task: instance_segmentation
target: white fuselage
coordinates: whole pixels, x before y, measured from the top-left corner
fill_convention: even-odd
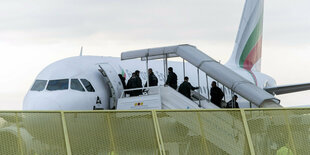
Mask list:
[[[125,75],[127,81],[135,70],[140,70],[140,76],[144,85],[147,79],[146,64],[145,62],[138,59],[120,61],[120,58],[95,56],[79,56],[65,59],[55,62],[47,67],[37,76],[36,80],[45,80],[46,84],[43,90],[37,91],[29,90],[24,99],[23,110],[92,110],[96,103],[97,96],[99,97],[104,109],[110,109],[110,99],[111,93],[107,82],[98,70],[100,65],[107,65],[111,66],[115,72],[113,75],[121,74]],[[177,62],[173,61],[168,63],[168,66],[173,68],[178,77],[178,85],[180,85],[183,81],[184,76],[189,76],[189,82],[194,86],[198,86],[198,79],[197,68],[188,63],[185,63],[185,75],[184,75],[183,64],[182,62]],[[270,77],[259,72],[250,73],[244,69],[236,67],[234,68],[229,68],[261,88],[276,86],[275,81]],[[164,69],[162,60],[153,60],[148,62],[148,67],[153,69],[154,74],[158,77],[159,85],[164,85],[165,81]],[[211,87],[212,78],[206,79],[206,75],[201,71],[199,72],[200,92],[201,94],[208,98],[209,91]],[[60,90],[47,90],[50,81],[62,79],[68,79],[68,88]],[[83,87],[84,91],[73,89],[73,79],[79,81]],[[94,91],[88,91],[86,87],[82,82],[82,79],[86,79],[90,82],[94,89]],[[240,107],[251,107],[250,103],[240,98],[238,102]],[[224,87],[225,101],[228,102],[231,97],[231,91]],[[113,78],[119,80],[118,75]],[[223,89],[223,86],[219,84],[218,86]]]

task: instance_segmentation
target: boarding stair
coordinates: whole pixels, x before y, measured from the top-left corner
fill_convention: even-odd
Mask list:
[[[203,108],[214,109],[218,109],[218,107],[212,103],[207,100],[203,100],[201,97],[201,100],[202,106],[199,106],[199,102],[196,101],[196,102],[186,97],[178,92],[172,88],[168,86],[155,86],[157,87],[152,87],[133,89],[125,89],[122,94],[120,98],[118,99],[117,108],[119,110],[125,110],[158,109],[199,109]],[[129,91],[134,91],[132,90],[143,90],[144,92],[142,95],[131,97],[125,94]]]
[[[160,59],[164,59],[165,73],[167,73],[167,58],[180,57],[182,58],[197,68],[199,74],[199,70],[203,72],[208,76],[220,83],[226,88],[242,97],[257,106],[263,108],[280,107],[280,100],[276,98],[272,95],[264,90],[258,87],[246,79],[225,66],[216,61],[209,56],[203,52],[199,50],[194,46],[186,44],[181,45],[171,46],[164,47],[153,48],[123,52],[120,59],[125,60],[140,58],[146,62],[148,67],[148,60]]]

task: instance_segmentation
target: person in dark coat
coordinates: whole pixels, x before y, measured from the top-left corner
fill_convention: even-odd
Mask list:
[[[167,80],[165,84],[168,85],[174,89],[177,89],[177,75],[173,72],[173,68],[171,67],[169,67],[168,70],[169,74],[168,75]]]
[[[149,85],[150,87],[153,86],[157,86],[158,84],[158,80],[154,73],[153,72],[151,68],[148,69],[148,75],[149,73],[148,77],[149,81]],[[147,87],[147,82],[146,82],[144,87]]]
[[[232,99],[233,100],[231,100],[227,103],[226,108],[239,108],[238,101],[237,103],[238,96],[236,95],[234,95]]]
[[[128,80],[126,89],[131,89],[137,86],[135,86],[135,81],[136,77],[135,73],[132,73],[132,75],[130,79]],[[133,93],[133,92],[134,91],[126,91],[125,93],[130,95],[131,97]]]
[[[136,88],[142,88],[142,81],[139,75],[140,75],[140,71],[138,70],[136,70],[135,73],[137,80],[136,82],[137,86]]]
[[[140,71],[138,70],[136,70],[135,73],[135,79],[134,77],[132,88],[142,88],[142,81],[139,75]],[[142,94],[142,90],[133,90],[131,96],[138,96]]]
[[[190,99],[191,99],[191,90],[199,89],[199,87],[194,87],[188,82],[189,78],[186,76],[185,78],[184,76],[184,81],[179,87],[178,91],[182,94]]]
[[[221,108],[221,101],[224,96],[224,94],[220,88],[218,87],[217,86],[215,81],[213,81],[212,84],[211,93],[210,91],[211,97],[211,102],[215,104],[216,105]]]
[[[119,77],[122,83],[124,89],[126,89],[126,86],[125,79],[126,81],[125,77],[122,76],[122,74],[118,74]]]

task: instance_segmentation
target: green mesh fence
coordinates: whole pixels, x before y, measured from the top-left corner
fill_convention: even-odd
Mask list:
[[[22,111],[16,112],[0,112],[0,155],[14,155],[18,154],[25,155],[45,155],[66,154],[87,155],[94,154],[113,155],[130,154],[134,155],[139,154],[168,155],[181,154],[179,155],[220,154],[246,155],[249,154],[275,154],[286,151],[292,154],[309,154],[310,150],[310,109],[250,109],[242,110],[238,109],[236,110],[172,110],[126,111],[112,111],[46,112],[26,112]]]

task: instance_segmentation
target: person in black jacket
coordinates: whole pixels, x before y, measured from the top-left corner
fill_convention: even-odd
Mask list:
[[[138,70],[136,70],[135,73],[137,79],[136,83],[137,81],[137,88],[142,88],[142,81],[139,75],[140,75],[140,71]]]
[[[173,68],[171,67],[169,67],[168,70],[169,74],[168,75],[167,80],[165,84],[168,85],[174,89],[177,89],[177,75],[173,72]]]
[[[188,82],[189,78],[186,76],[185,78],[184,76],[184,81],[179,87],[178,91],[182,94],[190,99],[191,99],[191,90],[199,89],[199,87],[194,87]]]
[[[232,99],[233,100],[230,100],[227,104],[226,108],[239,108],[238,101],[237,103],[238,96],[236,95],[234,95]]]
[[[138,70],[136,70],[135,73],[135,77],[133,83],[133,87],[131,88],[142,88],[142,81],[139,75],[140,71]],[[131,97],[132,96],[138,96],[142,94],[142,90],[133,90]]]
[[[154,73],[153,74],[152,68],[149,68],[148,71],[148,75],[149,73],[148,77],[149,81],[149,85],[150,87],[153,86],[157,86],[158,84],[158,80]],[[146,82],[144,87],[147,87],[147,82]]]
[[[135,80],[136,76],[135,73],[132,73],[132,75],[128,81],[127,84],[126,89],[131,89],[136,87],[135,84]],[[130,95],[131,97],[133,95],[133,91],[126,91],[125,93]]]
[[[211,93],[210,91],[211,97],[211,102],[215,104],[216,105],[221,108],[221,103],[222,99],[224,96],[224,94],[220,88],[218,87],[217,86],[215,81],[213,81],[212,84]]]

